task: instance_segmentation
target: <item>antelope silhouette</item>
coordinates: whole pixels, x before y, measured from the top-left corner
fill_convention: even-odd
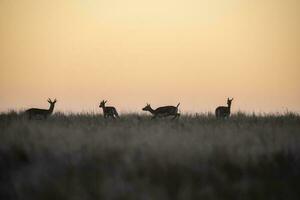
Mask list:
[[[105,100],[101,101],[99,107],[103,109],[103,112],[104,118],[113,117],[111,118],[116,119],[116,117],[119,118],[118,112],[117,111],[115,107],[110,106],[106,106],[104,105],[108,102],[107,101],[103,101]]]
[[[180,115],[180,113],[178,113],[178,108],[180,104],[179,102],[176,107],[174,106],[165,106],[156,108],[155,110],[151,108],[150,104],[147,103],[145,107],[141,110],[145,111],[149,111],[153,116],[152,119],[155,119],[156,117],[160,117],[175,116],[172,119],[178,118]]]
[[[233,100],[233,98],[231,99],[227,98],[227,105],[229,106],[225,107],[227,106],[220,106],[216,108],[215,113],[216,117],[219,118],[229,118],[231,111],[231,104]]]
[[[30,119],[38,117],[41,117],[45,119],[49,117],[53,112],[55,105],[56,101],[57,102],[56,98],[53,102],[49,97],[47,101],[50,105],[49,109],[29,108],[31,109],[26,110],[25,113],[29,118]]]

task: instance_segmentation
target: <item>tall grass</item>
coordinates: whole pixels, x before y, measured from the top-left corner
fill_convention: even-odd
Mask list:
[[[91,114],[68,114],[58,113],[45,120],[28,120],[21,114],[13,112],[0,114],[0,199],[138,199],[153,199],[157,200],[178,199],[299,199],[300,169],[300,115],[289,113],[282,115],[260,115],[237,113],[227,120],[218,120],[211,114],[184,115],[178,120],[163,119],[151,120],[149,116],[134,114],[128,114],[117,120],[105,120],[101,115]]]

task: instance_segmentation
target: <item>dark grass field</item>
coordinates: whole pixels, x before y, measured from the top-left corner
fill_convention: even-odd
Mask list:
[[[184,115],[178,120],[163,119],[151,120],[149,116],[133,114],[124,115],[118,120],[105,120],[101,115],[89,114],[72,114],[66,115],[58,113],[45,120],[27,120],[20,114],[12,112],[0,114],[0,199],[6,200],[15,199],[37,199],[41,200],[68,199],[76,200],[93,199],[142,199],[149,200],[224,199],[264,199],[300,199],[300,115],[289,113],[281,115],[248,115],[241,113],[236,114],[227,120],[216,120],[212,114]]]

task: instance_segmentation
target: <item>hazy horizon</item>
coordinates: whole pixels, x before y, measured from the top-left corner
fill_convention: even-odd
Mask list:
[[[213,112],[218,105],[226,105],[226,97],[233,97],[232,111],[259,112],[300,112],[300,55],[300,2],[296,0],[254,0],[250,2],[245,0],[214,0],[210,1],[198,0],[159,1],[131,0],[126,1],[118,0],[75,0],[57,1],[20,0],[10,1],[0,1],[0,113],[11,109],[18,110],[33,107],[48,108],[47,98],[57,98],[56,111],[71,111],[76,112],[87,111],[102,112],[98,106],[102,99],[108,100],[108,105],[113,105],[121,112],[139,112],[149,102],[154,108],[165,105],[176,105],[180,102],[180,112]]]

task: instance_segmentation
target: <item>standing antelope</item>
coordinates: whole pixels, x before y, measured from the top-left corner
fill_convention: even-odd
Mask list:
[[[231,104],[233,100],[233,98],[231,99],[228,98],[227,101],[227,105],[229,106],[225,107],[227,106],[220,106],[216,108],[215,113],[216,117],[219,118],[228,118],[230,116],[231,108]]]
[[[53,112],[56,101],[57,102],[56,98],[53,102],[49,97],[48,100],[47,100],[50,105],[49,109],[47,111],[47,109],[31,108],[25,111],[25,114],[28,115],[29,119],[31,119],[37,117],[43,117],[45,119],[50,116]]]
[[[178,118],[180,115],[180,113],[178,113],[178,107],[180,104],[179,102],[176,107],[174,106],[167,106],[159,107],[154,110],[151,108],[150,104],[146,103],[148,104],[141,110],[146,111],[148,111],[153,115],[152,119],[157,118],[155,117],[160,117],[175,116],[172,119]]]
[[[103,109],[103,112],[104,118],[112,117],[114,120],[117,116],[118,119],[119,117],[118,113],[115,107],[110,106],[108,107],[104,105],[108,102],[107,101],[103,101],[105,100],[101,101],[99,107]]]

